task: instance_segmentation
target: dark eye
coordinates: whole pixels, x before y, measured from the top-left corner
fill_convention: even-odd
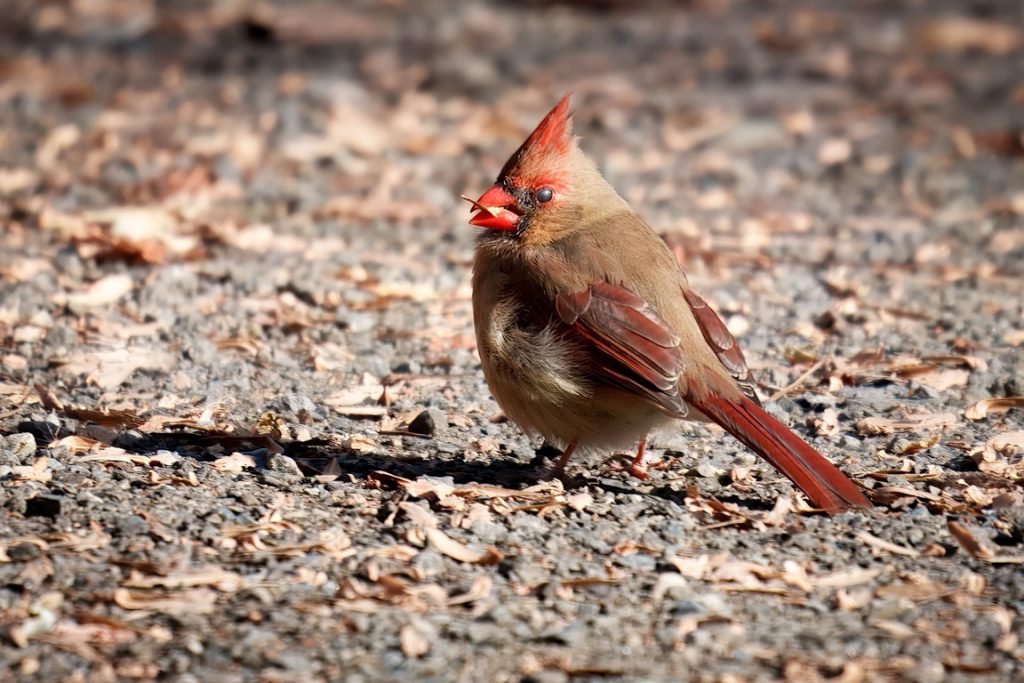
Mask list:
[[[553,190],[549,188],[541,188],[536,192],[535,196],[538,203],[545,203],[550,201],[553,197]]]

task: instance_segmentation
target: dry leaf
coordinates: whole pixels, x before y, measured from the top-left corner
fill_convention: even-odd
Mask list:
[[[400,631],[400,645],[402,652],[406,657],[415,658],[421,657],[428,653],[430,649],[430,644],[426,639],[415,627],[410,624],[405,624]]]
[[[885,435],[902,432],[941,430],[955,426],[958,420],[957,416],[952,413],[936,413],[934,414],[921,414],[909,415],[898,418],[889,418],[878,416],[864,418],[857,423],[857,427],[860,434],[869,436],[880,435]]]
[[[90,308],[102,306],[116,302],[132,291],[134,284],[131,276],[124,274],[116,274],[106,276],[95,282],[84,292],[67,295],[66,303],[72,310],[81,311]]]
[[[907,455],[919,452],[930,448],[938,443],[940,438],[939,434],[932,434],[932,435],[914,440],[910,440],[902,438],[896,440],[894,444],[890,446],[890,451],[896,455]]]
[[[1006,344],[1014,347],[1024,345],[1024,329],[1012,330],[1006,332],[1003,336],[1002,341]]]
[[[425,528],[424,532],[431,545],[441,553],[461,562],[488,565],[495,564],[503,559],[503,555],[497,548],[491,547],[481,550],[475,550],[448,536],[438,528]]]
[[[449,497],[455,491],[455,486],[448,480],[427,476],[423,476],[414,481],[402,482],[401,485],[409,495],[414,498],[422,498],[431,497],[438,500]]]
[[[133,572],[131,576],[121,584],[126,588],[141,588],[146,589],[160,587],[168,589],[191,588],[199,586],[211,586],[222,592],[233,592],[238,590],[246,583],[241,575],[226,570],[219,566],[213,565],[202,567],[196,567],[166,575],[154,576],[143,576],[137,572]]]
[[[772,510],[765,515],[761,520],[766,526],[781,526],[795,509],[793,499],[789,496],[780,496],[776,501]]]
[[[372,438],[362,435],[353,435],[342,442],[342,447],[352,453],[361,454],[373,452],[379,448],[379,444]],[[386,414],[386,409],[383,410]]]
[[[849,140],[842,138],[831,138],[824,141],[818,149],[818,162],[824,166],[831,166],[840,164],[847,161],[851,157],[853,149]]]
[[[857,569],[842,570],[826,575],[812,578],[812,583],[815,588],[845,588],[851,586],[867,583],[872,581],[883,572],[877,568],[868,569],[862,568],[855,568]]]
[[[583,511],[594,502],[593,496],[585,492],[573,494],[566,496],[566,505],[571,508],[579,512]]]
[[[881,586],[875,589],[875,596],[882,599],[889,598],[903,599],[918,602],[925,602],[945,597],[955,592],[954,588],[937,582],[919,574],[904,575],[905,580]]]
[[[138,369],[167,370],[173,367],[177,361],[175,355],[167,351],[144,347],[119,347],[105,350],[80,350],[65,358],[52,359],[53,364],[61,365],[63,371],[73,374],[86,376],[87,381],[93,383],[102,388],[110,388],[120,386]]]
[[[820,416],[815,416],[808,419],[809,425],[817,435],[824,436],[834,435],[839,432],[838,413],[834,408],[826,408]]]
[[[894,554],[912,557],[917,557],[921,554],[917,550],[898,545],[877,537],[865,531],[858,531],[855,535],[858,539],[867,544]]]
[[[113,462],[131,464],[148,465],[150,461],[149,457],[127,452],[123,449],[114,447],[105,447],[93,453],[81,456],[78,462]]]
[[[990,414],[1001,414],[1006,412],[1013,408],[1024,408],[1024,397],[1018,396],[1016,397],[992,398],[979,401],[966,408],[964,412],[965,417],[971,420],[979,420],[983,419]]]
[[[993,564],[1024,564],[1024,556],[1008,556],[996,555],[991,547],[973,535],[969,529],[954,520],[949,520],[946,525],[950,533],[958,543],[968,554],[977,559]]]
[[[416,526],[424,529],[431,528],[437,528],[439,524],[438,520],[428,508],[411,502],[401,502],[398,507],[409,519]]]
[[[837,608],[843,611],[855,611],[869,605],[873,598],[873,592],[869,589],[862,589],[851,591],[847,591],[843,588],[836,591],[836,604]]]
[[[207,588],[196,588],[169,595],[159,595],[130,591],[125,588],[114,589],[113,597],[114,603],[123,609],[130,610],[143,610],[166,613],[171,615],[186,614],[195,614],[200,615],[212,613],[216,609],[217,592]]]
[[[47,447],[52,449],[59,448],[65,449],[70,453],[75,454],[94,451],[104,447],[104,443],[94,439],[73,435],[50,442]]]
[[[921,384],[929,386],[939,391],[943,391],[955,387],[966,386],[970,379],[970,371],[960,368],[953,368],[949,369],[938,369],[920,374],[914,376],[914,379]]]
[[[247,468],[251,468],[256,466],[256,460],[251,456],[237,452],[231,453],[231,455],[219,458],[210,463],[213,468],[221,472],[238,473]]]
[[[1002,455],[1010,456],[1024,454],[1024,431],[1016,431],[997,434],[991,437],[987,443],[987,447]]]
[[[928,22],[919,29],[917,35],[918,39],[925,49],[932,51],[962,52],[969,50],[983,51],[995,55],[1005,55],[1017,49],[1022,43],[1022,34],[1016,27],[1006,23],[963,16],[946,16]]]
[[[1014,480],[1024,478],[1024,430],[997,434],[991,437],[982,448],[974,450],[970,454],[980,471],[990,474]]]
[[[493,581],[490,576],[483,574],[475,578],[471,586],[467,592],[450,598],[447,602],[448,606],[454,606],[466,604],[484,599],[490,596],[493,586]]]
[[[16,482],[22,482],[33,481],[43,483],[49,482],[52,478],[53,474],[49,467],[49,460],[46,456],[36,459],[32,465],[22,466],[15,466],[11,468]]]

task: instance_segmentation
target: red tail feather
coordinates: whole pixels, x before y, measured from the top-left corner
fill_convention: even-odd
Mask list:
[[[807,495],[811,502],[831,514],[848,508],[871,507],[870,503],[854,483],[821,454],[746,396],[735,402],[716,396],[708,396],[698,402],[688,399],[695,407],[779,470]]]

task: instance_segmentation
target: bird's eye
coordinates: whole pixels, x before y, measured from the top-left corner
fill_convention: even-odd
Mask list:
[[[545,187],[538,190],[535,196],[538,203],[545,203],[550,201],[553,197],[553,190]]]

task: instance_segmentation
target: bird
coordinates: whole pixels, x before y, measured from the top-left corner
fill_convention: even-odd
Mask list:
[[[560,477],[575,452],[603,452],[636,448],[629,471],[646,479],[645,452],[648,435],[678,420],[711,420],[789,478],[815,507],[829,513],[872,506],[856,484],[827,459],[763,408],[741,348],[716,312],[691,286],[669,247],[604,178],[574,136],[568,93],[555,105],[503,166],[494,184],[472,203],[470,224],[481,229],[476,240],[472,273],[472,310],[481,367],[491,393],[507,417],[527,433],[538,434],[563,450],[551,473]]]

